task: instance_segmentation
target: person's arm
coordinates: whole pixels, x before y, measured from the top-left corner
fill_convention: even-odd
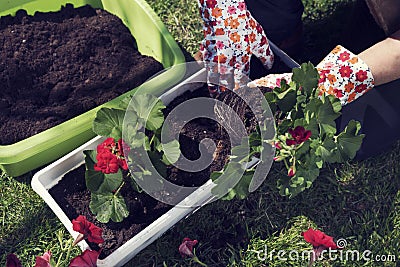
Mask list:
[[[382,41],[376,44],[362,52],[358,55],[370,68],[375,80],[375,86],[387,83],[400,78],[400,30],[394,33],[394,34]]]

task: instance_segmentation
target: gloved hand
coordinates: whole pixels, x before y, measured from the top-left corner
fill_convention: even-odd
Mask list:
[[[200,11],[203,22],[204,39],[200,49],[207,69],[210,94],[214,96],[227,88],[236,88],[244,78],[249,75],[250,67],[250,59],[252,54],[258,57],[261,61],[268,69],[272,67],[274,57],[269,45],[268,40],[261,25],[255,20],[247,9],[244,0],[198,0]],[[223,85],[219,86],[210,85],[211,83]]]
[[[363,62],[360,58],[348,50],[341,46],[336,46],[316,67],[320,74],[319,87],[320,95],[325,94],[333,95],[340,99],[341,105],[343,106],[355,100],[374,87],[374,79],[371,71],[367,64]],[[272,89],[280,85],[280,80],[285,79],[288,84],[291,81],[292,73],[285,73],[283,74],[272,74],[253,81],[248,84],[249,87],[267,87]]]

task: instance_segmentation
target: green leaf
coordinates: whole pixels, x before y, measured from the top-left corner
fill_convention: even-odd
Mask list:
[[[315,119],[320,126],[321,130],[321,134],[327,134],[333,136],[336,132],[336,124],[335,120],[340,116],[340,113],[335,112],[331,102],[329,101],[322,102],[321,100],[317,99],[312,99],[305,107],[306,116],[306,120],[311,121]]]
[[[117,109],[109,108],[101,108],[97,113],[95,118],[93,122],[93,131],[98,135],[106,137],[112,137],[117,140],[122,138],[122,128],[123,120],[125,115],[125,111]]]
[[[314,88],[317,88],[319,79],[319,73],[311,63],[303,63],[300,68],[295,68],[293,69],[293,73],[292,80],[300,85],[303,89],[306,94],[306,95],[310,96]]]
[[[162,149],[164,152],[163,158],[167,159],[169,163],[175,163],[179,158],[181,154],[179,141],[175,140],[165,144],[162,144]],[[167,165],[169,165],[168,163]]]
[[[94,166],[97,161],[96,159],[97,153],[97,151],[93,150],[86,150],[82,152],[85,154],[85,161],[86,169],[89,170],[94,170]]]
[[[325,161],[330,163],[334,163],[337,162],[337,146],[333,139],[329,137],[326,137],[322,144],[321,143],[316,147],[315,154],[320,157]]]
[[[236,162],[229,162],[225,167],[223,172],[221,174],[217,173],[211,175],[211,179],[217,184],[211,190],[211,192],[214,196],[219,197],[224,197],[226,194],[228,192],[236,186],[236,181],[240,181],[238,180],[241,179],[236,176],[240,174],[239,173],[243,172],[241,164]]]
[[[141,147],[145,147],[146,145],[146,140],[147,136],[142,132],[137,132],[134,136],[133,134],[128,138],[130,138],[127,142],[132,149],[135,148]]]
[[[316,164],[305,167],[298,166],[297,168],[296,175],[293,177],[283,176],[278,180],[277,185],[279,191],[282,196],[287,196],[291,198],[294,197],[303,191],[311,186],[313,182],[319,175],[319,170]]]
[[[268,103],[272,113],[274,114],[277,110],[277,97],[275,93],[273,92],[268,92],[263,95]]]
[[[103,223],[108,223],[110,219],[115,222],[120,222],[129,215],[129,211],[127,207],[123,197],[119,194],[115,195],[112,193],[92,193],[91,198],[90,206],[90,210],[96,215],[97,220]]]
[[[85,175],[86,185],[89,190],[93,193],[102,193],[111,192],[117,189],[121,184],[123,180],[123,176],[121,171],[120,169],[117,173],[105,174],[101,172],[92,170],[86,170]]]
[[[104,173],[97,171],[89,169],[90,170],[86,170],[85,175],[86,186],[88,190],[92,192],[96,192],[97,191],[104,180]]]
[[[249,188],[251,181],[253,177],[254,171],[250,172],[246,172],[246,174],[244,174],[240,180],[233,189],[229,190],[229,191],[226,196],[223,197],[222,200],[231,200],[235,197],[238,199],[245,199],[249,194]]]
[[[342,160],[352,159],[355,157],[356,153],[360,148],[364,137],[364,134],[359,134],[359,131],[361,127],[360,123],[356,121],[352,120],[351,120],[343,131],[338,135],[337,140],[338,149],[340,153]]]
[[[324,97],[328,98],[332,105],[333,109],[335,113],[340,113],[341,109],[342,111],[342,106],[339,99],[334,96],[330,95]]]
[[[296,102],[297,94],[295,90],[288,90],[278,95],[279,100],[277,101],[278,107],[279,107],[281,111],[286,113],[292,110],[295,106]]]
[[[162,111],[165,107],[161,100],[156,97],[152,95],[146,94],[138,94],[133,97],[131,102],[131,106],[136,112],[139,118],[143,119],[146,124],[146,129],[154,131],[160,128],[164,121],[164,116]]]

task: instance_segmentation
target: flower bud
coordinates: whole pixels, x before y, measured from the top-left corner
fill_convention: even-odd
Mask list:
[[[279,143],[281,142],[275,142],[274,144],[275,148],[278,148],[276,149],[281,150],[282,148],[281,144]]]
[[[294,166],[290,167],[288,171],[288,175],[289,177],[293,177],[295,175],[296,171],[294,167],[292,167]]]

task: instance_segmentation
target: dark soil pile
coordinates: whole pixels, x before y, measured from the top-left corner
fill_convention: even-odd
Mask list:
[[[74,9],[72,5],[68,5],[58,12],[48,13],[37,13],[33,16],[28,16],[25,11],[18,11],[15,17],[9,16],[0,18],[0,145],[12,144],[52,127],[108,101],[137,86],[162,69],[162,65],[151,57],[141,55],[135,47],[135,40],[128,29],[118,17],[100,9],[94,9],[89,6]]]

